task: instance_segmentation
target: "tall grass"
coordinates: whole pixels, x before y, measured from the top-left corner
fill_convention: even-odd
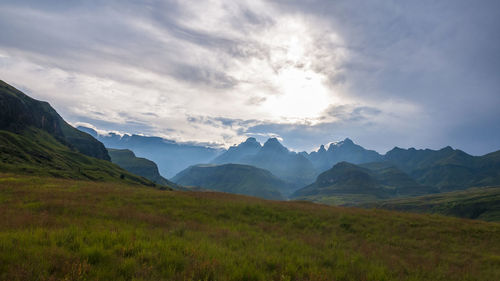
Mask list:
[[[500,280],[500,224],[452,218],[435,215],[418,215],[379,210],[367,210],[326,206],[303,202],[277,202],[221,193],[162,191],[143,187],[104,183],[0,174],[0,280]]]

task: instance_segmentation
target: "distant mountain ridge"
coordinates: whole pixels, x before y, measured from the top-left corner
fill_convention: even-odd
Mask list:
[[[131,150],[139,157],[143,157],[155,162],[158,166],[160,174],[168,178],[172,177],[176,174],[189,166],[204,163],[208,163],[222,152],[222,150],[203,146],[180,144],[173,141],[157,137],[124,134],[123,136],[114,133],[110,133],[106,135],[100,135],[94,130],[90,128],[79,126],[78,129],[93,135],[108,148],[123,149],[127,149]]]
[[[213,160],[211,162],[216,164],[231,163],[249,162],[252,156],[256,154],[262,147],[262,146],[255,138],[251,137],[246,140],[246,141],[239,144],[240,145],[230,147],[227,151],[217,157]]]
[[[330,169],[336,164],[344,161],[355,164],[374,162],[382,160],[384,157],[377,152],[372,150],[368,150],[359,145],[355,144],[351,139],[347,138],[342,141],[329,144],[329,146],[326,150],[324,144],[316,151],[306,154],[308,159],[312,162],[316,170],[320,172]]]
[[[262,145],[253,138],[249,138],[244,142],[231,148],[213,160],[212,163],[219,164],[226,164],[230,163],[251,165],[259,168],[266,169],[281,179],[290,183],[295,189],[300,187],[313,181],[316,174],[316,171],[310,161],[301,154],[290,151],[285,147],[275,138],[270,138]]]
[[[397,147],[386,153],[384,160],[393,164],[409,175],[420,183],[437,187],[442,191],[450,191],[474,187],[493,185],[500,185],[500,151],[495,152],[482,156],[472,156],[460,150],[453,149],[449,146],[439,150],[434,150],[426,149],[418,150],[413,148],[407,149],[402,149]]]
[[[371,150],[366,149],[347,138],[342,141],[330,143],[327,149],[323,144],[317,151],[309,153],[304,152],[298,153],[291,151],[284,146],[275,138],[268,139],[263,145],[254,138],[249,138],[245,141],[232,147],[212,159],[207,158],[196,163],[231,164],[229,163],[248,165],[267,170],[289,184],[289,190],[283,192],[283,196],[289,196],[296,191],[315,182],[317,176],[333,167],[338,163],[347,162],[370,170],[385,169],[384,173],[387,179],[404,184],[395,191],[400,195],[393,194],[389,196],[413,196],[436,192],[443,192],[463,189],[474,186],[500,185],[500,151],[483,156],[473,156],[461,151],[448,147],[438,150],[403,149],[396,147],[383,155]],[[123,146],[130,148],[134,146],[134,138],[139,140],[140,136],[126,136],[122,137],[111,134],[108,139],[119,139]],[[420,186],[418,193],[414,187],[408,189],[409,179]],[[177,162],[181,163],[185,155],[177,154],[175,158]],[[149,141],[165,143],[161,138],[148,138]],[[164,157],[162,153],[154,153],[159,160]],[[187,164],[185,160],[183,164],[178,164],[178,169]],[[351,198],[358,200],[359,194]]]
[[[447,147],[438,150],[424,149],[404,149],[396,147],[383,155],[375,151],[366,149],[347,138],[342,141],[331,143],[327,148],[323,145],[316,151],[309,153],[304,152],[298,153],[289,150],[275,138],[270,138],[262,145],[254,138],[248,138],[247,140],[230,148],[213,159],[204,161],[216,164],[226,164],[230,163],[250,165],[267,170],[279,178],[289,183],[290,190],[284,192],[284,196],[289,196],[298,189],[308,186],[315,182],[316,177],[341,162],[346,162],[366,168],[384,167],[386,177],[394,177],[395,182],[404,178],[409,179],[424,188],[420,188],[430,193],[438,191],[443,192],[463,189],[476,186],[500,185],[500,150],[483,156],[472,156],[462,151]],[[426,193],[410,192],[407,188],[408,181],[396,191],[409,196],[421,195]],[[182,159],[181,154],[177,158]]]
[[[327,151],[323,144],[318,151],[314,151],[310,153],[303,152],[299,153],[293,152],[284,146],[275,138],[270,138],[262,145],[253,138],[248,138],[246,141],[235,146],[230,147],[227,151],[213,160],[212,163],[220,164],[227,163],[235,163],[246,164],[269,170],[278,177],[295,185],[296,189],[313,182],[317,175],[338,163],[344,161],[352,163],[365,163],[382,160],[382,156],[375,151],[367,150],[347,138],[342,141],[330,144]]]
[[[434,193],[461,190],[472,187],[496,186],[500,185],[500,150],[483,156],[473,156],[459,150],[448,147],[438,150],[423,149],[419,150],[413,148],[403,149],[396,147],[381,157],[380,161],[355,165],[347,162],[342,162],[318,176],[315,182],[295,192],[291,198],[296,198],[336,204],[357,204],[361,202],[404,196],[416,196]],[[375,187],[383,187],[386,189],[379,189]]]

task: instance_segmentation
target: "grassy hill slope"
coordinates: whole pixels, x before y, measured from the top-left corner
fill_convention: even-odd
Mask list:
[[[156,185],[148,179],[130,173],[110,162],[110,158],[104,145],[88,134],[74,128],[66,122],[62,118],[48,103],[33,99],[6,83],[0,80],[0,171],[50,176],[54,177],[103,181],[130,182],[151,186]]]
[[[59,142],[50,134],[43,130],[35,128],[27,128],[21,133],[14,133],[0,129],[0,170],[4,172],[13,172],[26,174],[41,175],[64,178],[105,181],[130,182],[152,186],[155,184],[144,178],[137,176],[126,171],[109,161],[99,159],[87,156],[73,150]]]
[[[489,221],[495,221],[500,222],[500,187],[485,187],[483,188],[473,188],[462,191],[450,192],[423,196],[390,200],[367,204],[363,205],[366,207],[379,208],[412,212],[427,213],[435,213],[473,219],[479,219]]]
[[[280,190],[287,190],[289,185],[275,176],[270,172],[266,170],[247,165],[235,164],[230,164],[216,165],[212,164],[210,165],[198,165],[189,167],[175,176],[172,180],[179,185],[200,187],[217,191],[254,196],[262,198],[279,200],[284,199]]]
[[[120,184],[0,174],[0,280],[500,280],[500,224],[431,215],[408,214],[382,210],[368,210],[327,206],[303,202],[276,202],[222,193],[164,191]]]
[[[39,129],[48,133],[59,142],[71,148],[72,149],[88,156],[106,160],[111,160],[103,144],[98,141],[88,134],[80,131],[74,128],[62,119],[62,117],[51,107],[49,103],[36,100],[26,95],[20,91],[0,80],[0,130],[4,130],[16,133],[21,133],[28,128],[34,128]]]
[[[472,156],[460,150],[456,150],[448,147],[438,150],[433,150],[427,149],[423,150],[394,148],[384,156],[385,160],[390,162],[408,174],[418,182],[424,185],[436,186],[442,192],[459,190],[474,187],[500,185],[500,151],[495,152],[482,156]]]
[[[296,191],[292,196],[292,198],[303,200],[307,200],[335,205],[349,205],[358,204],[364,202],[403,196],[412,196],[437,192],[437,189],[419,184],[407,175],[395,167],[387,163],[373,163],[360,165],[356,165],[345,162],[341,162],[319,175],[314,183]]]
[[[115,149],[107,148],[109,154],[112,162],[116,164],[122,168],[134,174],[142,176],[148,179],[157,184],[171,186],[176,185],[161,176],[159,173],[157,165],[154,162],[144,158],[136,157],[134,153],[130,150],[126,149]]]

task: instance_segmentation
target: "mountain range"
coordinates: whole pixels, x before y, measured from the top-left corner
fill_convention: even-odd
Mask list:
[[[396,147],[383,155],[356,144],[349,138],[330,144],[327,150],[323,144],[317,151],[311,153],[290,151],[275,138],[268,139],[263,145],[251,137],[221,153],[213,159],[206,158],[196,164],[209,162],[213,164],[237,164],[248,165],[267,170],[281,180],[287,183],[286,189],[279,190],[284,197],[304,199],[331,203],[354,204],[371,200],[405,196],[412,196],[465,189],[471,187],[494,185],[500,184],[500,152],[495,152],[482,156],[472,156],[462,151],[447,147],[439,150],[421,149],[404,149]],[[123,146],[134,147],[138,139],[145,139],[159,143],[167,143],[159,138],[110,134],[103,139],[116,139]],[[328,186],[319,183],[319,176],[323,177],[329,174],[347,173],[342,180]],[[176,159],[178,169],[187,164],[183,154],[179,152]],[[340,168],[348,163],[352,164],[349,169],[340,169],[335,165],[343,163]],[[349,182],[354,178],[365,182]],[[162,158],[161,154],[156,153],[153,157]],[[339,188],[351,185],[352,189]],[[193,158],[188,161],[197,162]],[[197,147],[201,150],[209,149]],[[353,171],[360,172],[353,175]]]
[[[281,179],[287,182],[292,186],[297,188],[312,181],[314,179],[316,172],[311,162],[301,154],[290,151],[285,147],[275,138],[270,138],[262,145],[257,142],[255,138],[248,138],[245,142],[233,147],[213,160],[212,163],[221,164],[231,163],[252,165],[260,168],[268,170]]]
[[[460,150],[453,149],[449,146],[439,150],[432,150],[428,149],[418,150],[413,148],[407,149],[395,148],[390,151],[384,156],[384,160],[392,163],[415,179],[420,183],[438,187],[440,191],[450,191],[462,189],[475,186],[483,186],[496,185],[500,184],[500,151],[487,154],[483,156],[472,156]]]
[[[330,169],[336,164],[344,161],[350,163],[357,164],[381,161],[384,157],[377,152],[372,150],[368,150],[359,145],[355,144],[351,139],[347,138],[342,141],[329,144],[328,149],[325,149],[325,145],[321,145],[319,149],[308,154],[304,153],[303,155],[309,159],[317,171],[321,172]]]
[[[347,161],[351,163],[363,163],[375,161],[382,159],[382,156],[375,151],[367,150],[354,143],[348,138],[340,142],[330,144],[327,151],[323,144],[318,151],[314,151],[309,154],[305,152],[298,153],[291,151],[285,147],[275,138],[270,138],[262,145],[257,142],[255,138],[248,138],[246,141],[236,146],[231,147],[225,152],[216,158],[211,162],[216,164],[233,163],[248,164],[268,170],[280,178],[292,184],[296,189],[313,182],[316,176],[320,173],[330,168],[337,163],[343,161]]]
[[[146,158],[155,162],[158,166],[160,174],[168,178],[172,177],[182,170],[192,165],[203,163],[208,163],[222,152],[220,149],[213,148],[200,145],[183,144],[170,140],[158,137],[130,134],[120,135],[115,133],[111,133],[103,135],[98,134],[94,129],[82,126],[76,127],[81,131],[86,132],[104,144],[107,148],[124,149],[128,149],[133,151],[137,156]]]
[[[413,148],[407,149],[395,148],[380,157],[378,162],[373,162],[356,165],[344,162],[338,164],[318,176],[315,182],[297,191],[291,196],[292,198],[309,200],[334,204],[357,204],[373,200],[386,199],[392,197],[405,197],[467,189],[467,188],[500,185],[500,150],[483,156],[472,156],[460,150],[454,149],[449,146],[439,150],[421,149],[417,150]]]
[[[500,185],[500,151],[481,156],[473,156],[449,146],[439,150],[421,149],[404,149],[396,147],[384,155],[363,148],[347,138],[342,141],[330,144],[327,150],[324,145],[312,153],[290,151],[275,138],[270,138],[262,145],[254,138],[248,138],[245,142],[231,147],[226,151],[202,146],[182,144],[160,138],[135,135],[99,134],[92,129],[80,127],[78,131],[70,125],[48,104],[31,98],[0,80],[0,166],[3,170],[78,179],[127,181],[148,185],[175,185],[160,174],[172,175],[179,171],[174,178],[179,182],[211,189],[276,199],[283,198],[303,199],[336,204],[357,204],[361,202],[399,197],[404,197],[459,190],[475,187]],[[201,163],[211,163],[214,165],[197,165]],[[109,151],[98,139],[104,141]],[[158,163],[145,159],[144,155]]]

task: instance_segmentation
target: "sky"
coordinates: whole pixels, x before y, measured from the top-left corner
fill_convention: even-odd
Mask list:
[[[348,137],[365,147],[384,153],[395,146],[438,149],[449,145],[475,155],[480,155],[500,149],[500,1],[445,0],[437,1],[371,0],[286,0],[273,1],[251,0],[232,1],[114,0],[1,0],[0,5],[0,78],[35,98],[47,101],[71,124],[91,126],[100,130],[158,136],[177,141],[227,147],[252,136],[263,142],[269,137],[278,137],[284,145],[295,151],[311,151],[325,144]]]

